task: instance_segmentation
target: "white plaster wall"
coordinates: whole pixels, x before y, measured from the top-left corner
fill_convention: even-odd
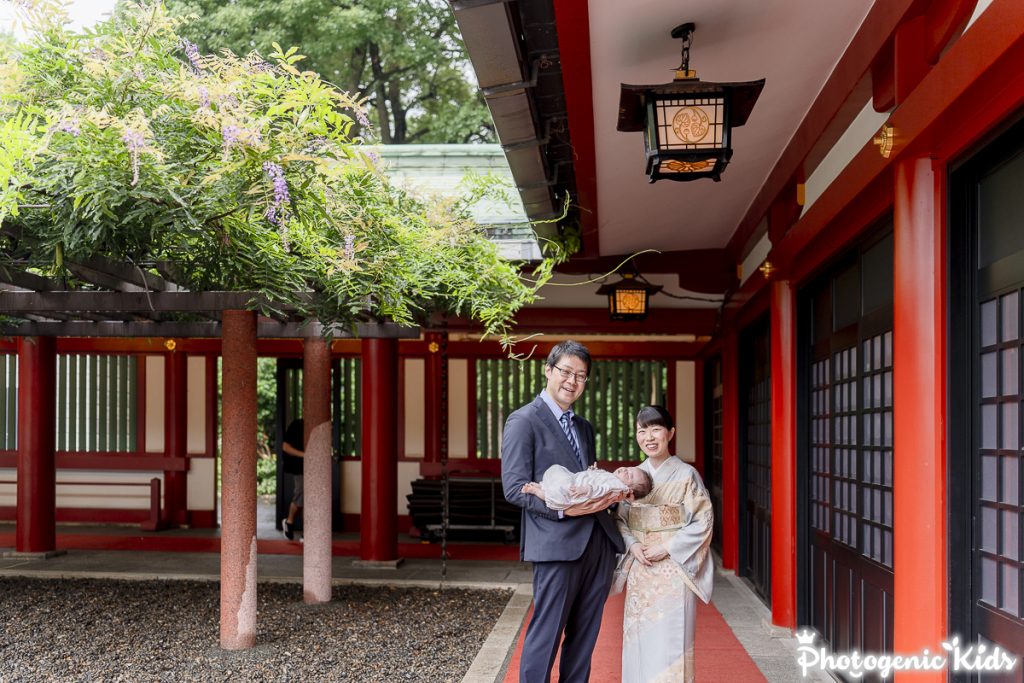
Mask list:
[[[343,461],[342,466],[342,512],[346,514],[361,514],[361,461]],[[407,495],[412,493],[411,482],[420,478],[419,470],[420,462],[398,462],[398,468],[397,495],[397,515],[408,515],[408,506]]]
[[[676,401],[674,418],[676,425],[676,455],[687,462],[695,462],[696,397],[696,384],[695,379],[696,365],[694,361],[679,361],[675,363],[676,381]]]
[[[889,114],[875,112],[870,98],[864,107],[824,158],[807,179],[805,185],[805,201],[802,214],[806,214],[808,210],[827,189],[865,144],[869,143],[888,118]]]
[[[361,461],[346,460],[341,463],[341,478],[342,512],[350,514],[361,514]]]
[[[967,29],[969,29],[983,12],[992,4],[992,0],[978,0],[974,12],[967,25]]]
[[[206,453],[206,359],[202,356],[192,356],[187,359],[187,453]]]
[[[415,458],[424,458],[425,448],[425,360],[418,358],[404,359],[404,453],[406,457]]]
[[[752,276],[756,274],[760,276],[759,268],[767,257],[772,247],[770,240],[766,231],[754,246],[743,261],[741,269],[742,270],[741,285],[747,281]]]
[[[165,375],[165,365],[163,356],[151,355],[145,357],[146,394],[145,437],[145,452],[164,452],[165,446],[164,432],[165,422],[165,406],[164,397]]]
[[[214,458],[191,458],[190,463],[190,468],[187,474],[187,509],[192,510],[202,511],[215,509],[216,491],[216,468]]]
[[[163,491],[163,473],[158,471],[105,471],[61,469],[56,472],[56,506],[61,508],[126,509],[149,509],[150,501],[149,481],[155,477],[161,480],[161,490]],[[0,485],[0,505],[16,505],[16,490],[14,485]],[[61,485],[67,482],[110,482],[143,484],[138,486],[121,486]],[[0,480],[11,481],[16,480],[16,472],[12,469],[0,470]]]
[[[0,506],[11,507],[16,507],[16,484],[0,484]],[[14,468],[0,468],[0,481],[4,481],[17,482],[17,470]]]
[[[458,458],[465,458],[469,456],[470,447],[468,443],[469,435],[469,427],[466,421],[469,407],[468,367],[469,359],[450,359],[449,364],[448,395],[449,401],[448,433],[449,457]]]

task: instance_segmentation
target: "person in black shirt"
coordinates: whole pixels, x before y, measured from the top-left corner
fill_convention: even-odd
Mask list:
[[[291,477],[293,482],[293,494],[287,517],[282,523],[283,534],[289,541],[294,539],[294,526],[297,515],[301,513],[303,502],[304,424],[303,419],[295,419],[287,428],[282,449],[284,453],[284,473]]]

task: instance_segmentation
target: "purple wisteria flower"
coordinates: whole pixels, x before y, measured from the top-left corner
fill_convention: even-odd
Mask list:
[[[211,104],[210,95],[208,90],[205,86],[200,86],[197,91],[200,103],[201,108],[205,109],[209,109]]]
[[[144,134],[140,131],[132,129],[125,129],[122,134],[122,140],[128,149],[131,159],[131,164],[133,175],[133,179],[130,185],[134,186],[138,183],[140,166],[140,152],[145,143],[145,139]]]
[[[354,109],[356,116],[356,118],[359,124],[364,128],[370,128],[371,124],[366,114],[364,109],[361,107],[357,107]]]
[[[304,149],[305,152],[311,154],[320,154],[326,151],[329,146],[327,139],[323,136],[315,136],[309,140],[308,144]]]
[[[61,120],[52,125],[50,130],[69,133],[75,137],[79,137],[81,133],[80,122],[79,118],[70,118]]]
[[[290,217],[288,209],[290,198],[288,186],[281,166],[277,163],[268,161],[263,164],[263,170],[272,182],[274,198],[271,204],[267,209],[265,215],[268,221],[278,227],[285,250],[289,250],[287,224]]]
[[[367,155],[371,162],[375,165],[378,163],[380,157],[376,152],[372,151],[367,151]]]
[[[180,38],[178,45],[185,52],[193,68],[197,73],[201,72],[203,68],[200,60],[201,56],[197,45],[184,38]]]
[[[226,154],[230,148],[236,144],[242,132],[241,128],[233,124],[229,124],[222,127],[222,147],[225,153]]]
[[[226,159],[232,147],[239,145],[258,145],[262,140],[262,135],[260,131],[241,127],[235,124],[226,124],[221,128],[222,138],[222,151]]]
[[[354,260],[355,254],[354,235],[346,235],[344,241],[344,257],[349,260]]]

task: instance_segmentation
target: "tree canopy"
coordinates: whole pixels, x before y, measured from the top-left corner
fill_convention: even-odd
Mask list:
[[[274,46],[268,55],[205,54],[179,32],[183,21],[166,13],[161,4],[123,4],[110,19],[78,34],[57,23],[43,26],[0,65],[0,266],[66,277],[66,263],[97,256],[176,274],[175,280],[194,290],[259,291],[269,303],[324,322],[347,325],[362,320],[385,320],[414,325],[436,310],[476,318],[491,332],[505,330],[517,309],[534,299],[538,287],[549,278],[554,262],[546,259],[528,281],[520,276],[519,265],[505,261],[469,217],[467,200],[424,202],[392,186],[376,166],[376,158],[351,136],[355,121],[366,115],[359,102],[304,69],[298,49]]]
[[[304,66],[347,93],[367,98],[373,137],[385,144],[493,142],[493,125],[481,96],[469,79],[470,67],[454,18],[445,0],[290,0],[284,3],[261,0],[167,0],[173,14],[194,16],[181,32],[207,53],[226,47],[239,55],[255,50],[268,55],[273,41],[286,45],[301,45],[307,57]]]

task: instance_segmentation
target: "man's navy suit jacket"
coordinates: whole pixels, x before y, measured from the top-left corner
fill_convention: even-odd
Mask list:
[[[534,401],[509,415],[504,428],[501,453],[503,490],[506,500],[522,509],[521,560],[535,562],[576,560],[582,556],[595,524],[599,524],[619,553],[624,552],[623,541],[610,512],[606,510],[590,515],[558,517],[558,512],[547,508],[544,501],[534,495],[521,493],[522,486],[529,482],[540,482],[546,469],[555,464],[562,465],[572,472],[582,471],[582,467],[560,425],[545,402],[538,396]],[[593,426],[584,419],[574,415],[574,422],[582,451],[589,465],[596,461]]]

